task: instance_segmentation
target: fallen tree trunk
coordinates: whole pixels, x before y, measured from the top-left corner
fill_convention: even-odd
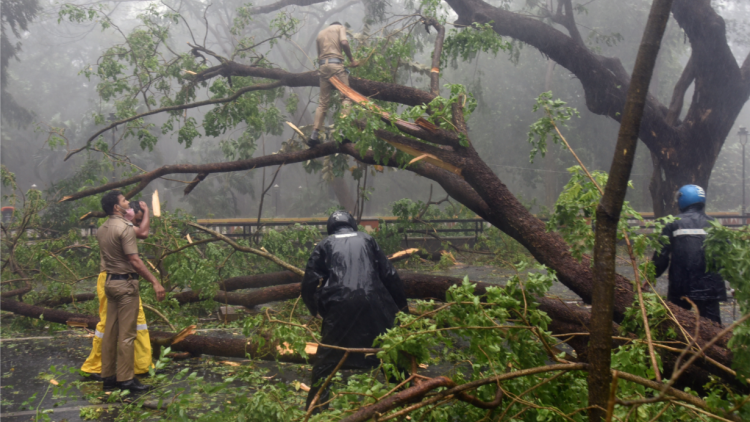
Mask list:
[[[245,339],[222,338],[197,335],[192,335],[187,337],[175,344],[169,342],[176,334],[166,332],[149,330],[151,344],[157,347],[171,347],[173,351],[188,352],[194,355],[206,354],[217,356],[244,358],[248,355],[253,358],[296,363],[305,363],[304,359],[300,355],[286,354],[282,355],[277,353],[276,344],[266,341],[264,348]],[[0,304],[0,308],[5,311],[32,318],[40,318],[47,322],[65,324],[74,323],[72,324],[83,323],[88,328],[93,330],[100,320],[98,317],[81,314],[77,314],[61,310],[45,308],[27,304],[22,302],[2,300]]]
[[[8,291],[0,293],[0,297],[3,299],[10,298],[16,296],[21,296],[31,291],[32,290],[32,286],[29,282],[25,287]]]
[[[269,287],[278,285],[295,283],[301,281],[301,277],[289,271],[280,271],[271,273],[255,275],[234,277],[218,282],[220,290],[229,291],[244,289]]]
[[[222,291],[217,292],[211,299],[222,304],[243,306],[249,308],[266,303],[286,300],[295,298],[300,295],[300,290],[299,283],[287,284],[271,287],[248,293],[230,293]],[[182,303],[180,304],[202,301],[208,298],[200,298],[200,292],[196,291],[190,291],[177,294],[171,297]]]
[[[47,299],[42,301],[36,304],[48,307],[56,307],[62,305],[73,303],[83,302],[97,299],[97,293],[83,293],[77,295],[61,297],[53,299]]]
[[[221,303],[243,306],[253,306],[264,303],[294,299],[300,296],[299,277],[289,272],[278,272],[259,276],[236,277],[228,287],[240,289],[256,286],[261,282],[271,287],[247,293],[233,293],[219,292],[213,297],[222,299]],[[542,297],[537,299],[540,309],[552,318],[547,330],[559,335],[578,333],[568,343],[576,352],[578,360],[586,362],[588,358],[588,334],[591,315],[587,309],[552,298]],[[293,355],[264,354],[244,339],[227,339],[203,336],[191,336],[181,342],[172,346],[172,350],[228,357],[245,357],[247,353],[256,358],[294,362],[303,362],[302,357]],[[413,299],[445,301],[445,295],[449,287],[462,284],[462,278],[401,272],[407,297]],[[33,318],[41,318],[47,321],[59,323],[78,322],[94,329],[100,318],[54,309],[44,308],[14,301],[3,301],[1,305],[2,310]],[[717,375],[733,385],[738,385],[735,379],[701,358],[691,372],[685,374],[686,384],[698,391],[708,380],[709,374]],[[726,366],[731,366],[731,352],[715,346],[705,351],[707,356]],[[152,344],[159,341],[159,345],[175,334],[151,330]],[[666,376],[670,374],[674,360],[674,354],[662,353]],[[486,293],[486,289],[497,285],[480,282],[471,282],[476,284],[475,293],[480,296]],[[193,302],[201,300],[197,292],[185,292],[182,300]],[[618,324],[612,323],[612,335],[620,335]]]
[[[237,306],[253,307],[261,304],[298,298],[299,294],[299,284],[301,277],[288,271],[281,271],[267,274],[236,277],[219,282],[220,288],[225,286],[227,290],[234,290],[267,287],[250,293],[229,293],[220,291],[210,298],[217,302]],[[552,320],[548,329],[556,334],[579,333],[588,333],[591,313],[583,308],[566,304],[562,301],[550,298],[537,298],[540,308],[549,315]],[[445,292],[453,285],[460,285],[463,280],[459,278],[411,273],[401,271],[400,275],[405,284],[407,297],[413,299],[435,299],[439,301],[445,301]],[[732,352],[722,345],[718,344],[706,350],[706,356],[727,367],[731,367]],[[569,342],[581,359],[587,359],[588,336],[578,336]],[[172,296],[181,303],[191,303],[209,299],[208,297],[201,298],[199,291],[187,291]],[[64,318],[58,321],[53,321],[57,312],[69,313],[53,309],[45,309],[44,320],[66,323]],[[726,373],[702,360],[701,366],[706,368],[709,372],[726,378]],[[476,291],[478,295],[484,294],[492,284],[479,282],[472,282],[477,284]],[[685,327],[688,332],[693,333],[695,318],[693,324]],[[613,323],[613,334],[618,335],[618,325]],[[21,315],[38,318],[42,313]],[[704,344],[707,340],[701,339],[700,344]]]

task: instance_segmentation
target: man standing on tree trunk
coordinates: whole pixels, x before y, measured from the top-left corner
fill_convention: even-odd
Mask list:
[[[680,212],[677,221],[667,224],[661,234],[669,238],[669,244],[664,245],[661,251],[655,251],[653,258],[656,268],[656,277],[660,277],[669,266],[669,277],[668,300],[686,309],[691,309],[692,305],[682,297],[690,299],[696,305],[701,316],[721,324],[720,306],[718,302],[727,300],[725,283],[719,274],[706,272],[706,262],[703,244],[707,234],[705,229],[713,218],[706,215],[704,211],[705,203],[705,191],[697,185],[684,185],[677,193]]]
[[[342,83],[348,86],[348,72],[344,67],[344,59],[342,51],[346,54],[350,62],[350,67],[355,67],[359,64],[353,59],[344,26],[338,22],[333,22],[330,26],[322,30],[316,38],[320,79],[320,91],[311,138],[307,142],[310,147],[320,144],[319,133],[324,124],[326,113],[330,104],[331,94],[334,88],[329,79],[335,75]],[[351,105],[351,100],[344,98],[342,102],[344,111]]]
[[[101,271],[107,273],[104,290],[107,300],[107,315],[104,335],[102,341],[102,367],[101,372],[104,390],[125,389],[135,392],[145,391],[151,388],[140,383],[134,376],[134,342],[137,336],[137,320],[140,302],[139,291],[139,275],[147,279],[153,286],[157,301],[163,301],[166,292],[159,282],[149,271],[138,256],[135,231],[132,223],[126,218],[133,214],[131,206],[120,191],[115,190],[107,193],[101,200],[102,209],[109,215],[109,219],[98,229],[96,234],[100,249],[101,263]]]

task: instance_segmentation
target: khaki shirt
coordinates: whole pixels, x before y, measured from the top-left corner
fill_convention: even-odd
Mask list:
[[[343,61],[341,41],[347,41],[346,31],[344,25],[332,25],[319,32],[316,41],[319,60],[331,58],[337,58]]]
[[[138,254],[135,231],[132,223],[119,216],[111,216],[97,231],[96,235],[100,249],[100,271],[112,274],[122,274],[135,273],[135,270],[128,260],[127,255]]]

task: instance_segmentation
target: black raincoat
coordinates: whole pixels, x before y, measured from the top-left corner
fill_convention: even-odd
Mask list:
[[[319,314],[323,319],[321,343],[350,348],[371,348],[375,338],[393,326],[396,314],[400,311],[408,312],[406,297],[403,284],[395,269],[372,237],[366,233],[358,232],[356,221],[349,213],[339,211],[332,214],[328,221],[327,228],[329,236],[317,245],[308,261],[301,287],[302,299],[313,316]],[[316,384],[323,381],[333,370],[343,356],[343,351],[322,347],[317,350],[311,388],[308,398],[308,407],[317,390]],[[350,369],[364,369],[379,366],[379,359],[361,354],[350,354],[343,367]],[[322,404],[327,396],[326,391],[317,402]]]
[[[718,301],[727,301],[727,296],[725,284],[721,276],[716,273],[707,272],[706,260],[703,245],[706,235],[705,229],[713,218],[708,216],[704,213],[702,205],[688,206],[679,216],[679,220],[666,225],[661,234],[669,238],[669,244],[663,246],[662,251],[656,251],[653,258],[656,268],[656,277],[660,276],[669,267],[669,277],[668,300],[690,310],[690,304],[680,298],[684,296],[697,303],[702,316],[721,322],[718,313]]]

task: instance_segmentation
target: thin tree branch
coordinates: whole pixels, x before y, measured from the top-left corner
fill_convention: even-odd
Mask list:
[[[241,246],[231,239],[220,233],[195,223],[191,222],[187,222],[186,224],[208,233],[221,240],[227,243],[235,249],[242,252],[251,253],[263,257],[292,272],[300,276],[304,276],[304,271],[282,260],[276,256],[262,249],[258,249],[250,247]]]
[[[98,131],[87,140],[85,146],[68,152],[63,160],[66,161],[73,155],[87,149],[90,145],[98,136],[111,129],[131,121],[139,119],[151,115],[172,111],[189,109],[207,105],[220,104],[234,101],[245,93],[260,90],[266,90],[275,88],[282,85],[281,81],[277,81],[269,84],[261,84],[242,88],[229,97],[208,100],[187,104],[171,106],[156,109],[117,121]]]
[[[283,164],[276,169],[276,170],[271,181],[267,187],[262,191],[261,198],[259,206],[257,221],[258,227],[260,230],[260,224],[262,211],[265,197],[269,190],[272,188],[274,183]]]
[[[335,375],[338,371],[343,365],[349,355],[349,351],[347,350],[337,365],[326,379],[324,383],[320,387],[316,393],[308,408],[304,418],[302,422],[307,422],[316,406],[318,400],[323,392],[328,386]]]

